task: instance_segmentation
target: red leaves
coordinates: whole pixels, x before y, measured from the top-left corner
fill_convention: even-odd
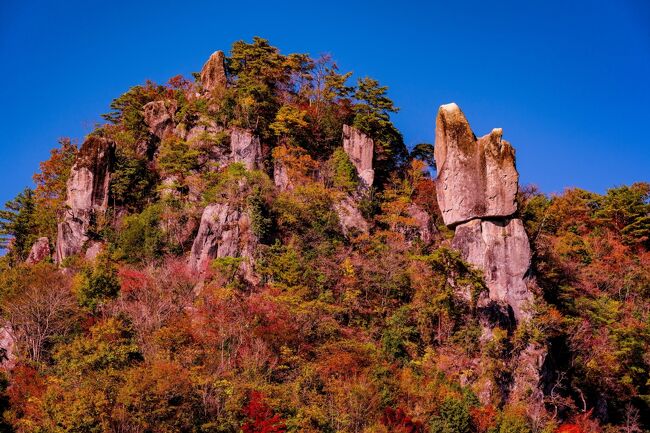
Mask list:
[[[577,425],[573,424],[565,424],[556,429],[555,433],[587,433]]]
[[[420,433],[424,431],[424,427],[422,423],[414,420],[405,413],[403,409],[399,408],[395,409],[387,407],[382,415],[381,422],[390,432],[397,433]]]
[[[40,407],[38,403],[46,388],[45,378],[35,369],[27,365],[19,364],[11,372],[11,385],[7,391],[11,407],[16,412],[12,414],[18,418],[24,418],[32,420],[39,419],[42,415]]]
[[[271,408],[265,403],[263,394],[258,391],[251,391],[249,397],[249,402],[243,409],[244,414],[248,419],[242,426],[243,433],[283,433],[287,430],[285,423],[278,414],[274,414]]]
[[[489,405],[484,407],[471,408],[470,413],[473,423],[478,433],[483,433],[488,431],[496,425],[497,413],[493,406]]]

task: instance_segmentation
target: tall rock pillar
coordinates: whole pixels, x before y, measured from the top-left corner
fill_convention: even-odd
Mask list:
[[[487,135],[477,139],[463,113],[455,103],[440,106],[436,122],[436,137],[434,155],[438,171],[436,183],[437,198],[445,225],[455,229],[452,246],[460,251],[465,260],[483,271],[491,300],[509,307],[517,321],[529,318],[528,306],[533,300],[532,293],[527,286],[531,257],[529,241],[521,220],[515,217],[517,209],[516,197],[518,186],[518,175],[515,165],[515,152],[511,145],[502,138],[502,129],[495,129]]]

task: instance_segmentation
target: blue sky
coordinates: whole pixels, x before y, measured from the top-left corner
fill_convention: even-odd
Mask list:
[[[0,80],[2,92],[0,115],[0,204],[31,184],[31,176],[61,135],[82,139],[107,110],[111,99],[147,79],[162,82],[179,73],[189,76],[217,49],[228,50],[233,41],[262,36],[285,52],[331,53],[343,71],[353,71],[356,76],[372,76],[390,87],[390,95],[401,109],[395,120],[409,145],[432,140],[437,106],[454,100],[462,107],[477,135],[483,135],[495,127],[504,127],[504,137],[516,146],[521,182],[537,184],[545,192],[558,192],[571,185],[603,193],[608,187],[639,181],[650,181],[650,3],[644,0],[590,1],[468,1],[386,2],[324,1],[246,2],[92,1],[45,1],[1,0],[0,5]]]

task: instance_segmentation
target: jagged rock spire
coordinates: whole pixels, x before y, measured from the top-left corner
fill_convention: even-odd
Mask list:
[[[225,57],[223,51],[215,51],[210,57],[203,67],[200,74],[200,79],[204,89],[209,92],[215,89],[215,88],[225,86],[227,81],[224,64]]]

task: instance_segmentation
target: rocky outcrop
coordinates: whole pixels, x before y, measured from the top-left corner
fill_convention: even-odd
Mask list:
[[[434,152],[438,173],[436,184],[437,197],[445,224],[455,229],[452,246],[460,251],[465,260],[483,271],[486,284],[489,290],[489,300],[508,305],[517,321],[528,318],[527,306],[532,302],[533,296],[528,286],[531,252],[528,238],[521,220],[513,217],[517,209],[516,196],[518,185],[518,176],[515,166],[514,150],[510,144],[502,139],[502,129],[497,129],[477,140],[459,106],[452,103],[440,107],[436,123],[436,139]]]
[[[284,162],[278,159],[274,159],[273,164],[273,178],[275,186],[281,191],[288,191],[293,189],[294,185],[289,176],[288,170]]]
[[[262,164],[262,150],[260,141],[258,137],[254,135],[251,131],[237,128],[232,128],[230,137],[231,155],[233,162],[241,162],[250,170],[261,168]]]
[[[344,124],[343,129],[343,147],[348,156],[355,167],[360,180],[366,189],[372,186],[374,179],[373,159],[374,145],[374,141],[355,128]]]
[[[476,139],[463,113],[455,103],[440,106],[436,123],[436,138],[434,154],[438,171],[437,196],[443,219],[446,225],[453,226],[475,218],[506,217],[515,213],[518,182],[518,174],[515,167],[515,157],[513,148],[508,142],[502,139],[502,129],[495,129],[486,136]]]
[[[4,326],[0,327],[0,365],[4,368],[10,369],[14,366],[16,362],[15,347],[15,340],[13,336],[11,324],[7,323]]]
[[[40,262],[46,259],[50,256],[50,250],[49,239],[46,237],[41,237],[34,243],[27,258],[25,262],[28,264],[35,264]]]
[[[362,215],[354,199],[347,195],[344,199],[334,204],[334,209],[338,216],[340,225],[343,232],[347,236],[354,234],[365,233],[369,233],[369,224]]]
[[[203,67],[200,74],[200,81],[206,91],[210,92],[219,87],[225,87],[227,81],[225,72],[224,61],[224,53],[221,51],[215,51],[210,57]]]
[[[255,280],[252,269],[254,251],[258,241],[252,230],[250,216],[238,206],[234,206],[228,203],[215,203],[207,206],[202,215],[198,232],[192,246],[189,263],[191,269],[201,274],[205,273],[209,266],[210,262],[216,258],[233,257],[239,257],[243,259],[240,268],[245,278],[249,281]]]
[[[112,141],[99,137],[91,136],[83,144],[78,154],[67,182],[66,207],[57,228],[56,257],[57,263],[61,263],[65,258],[80,253],[88,239],[87,231],[99,215],[104,213],[108,206],[108,201],[111,166],[113,162],[115,146]]]
[[[414,203],[410,203],[406,209],[407,219],[406,223],[402,224],[398,224],[392,229],[403,234],[406,240],[411,242],[417,239],[421,240],[425,244],[429,244],[433,239],[434,235],[437,231],[432,218],[423,208]]]
[[[160,139],[162,139],[174,132],[174,117],[177,107],[176,101],[170,100],[159,100],[150,102],[144,105],[143,110],[143,114],[144,120],[151,133]]]
[[[460,252],[465,260],[483,271],[486,284],[489,290],[489,299],[499,302],[504,302],[512,308],[515,318],[519,320],[527,316],[526,311],[533,299],[532,294],[528,287],[528,276],[531,260],[531,252],[528,238],[521,220],[507,218],[499,220],[487,220],[475,219],[463,224],[456,226],[452,246]]]

